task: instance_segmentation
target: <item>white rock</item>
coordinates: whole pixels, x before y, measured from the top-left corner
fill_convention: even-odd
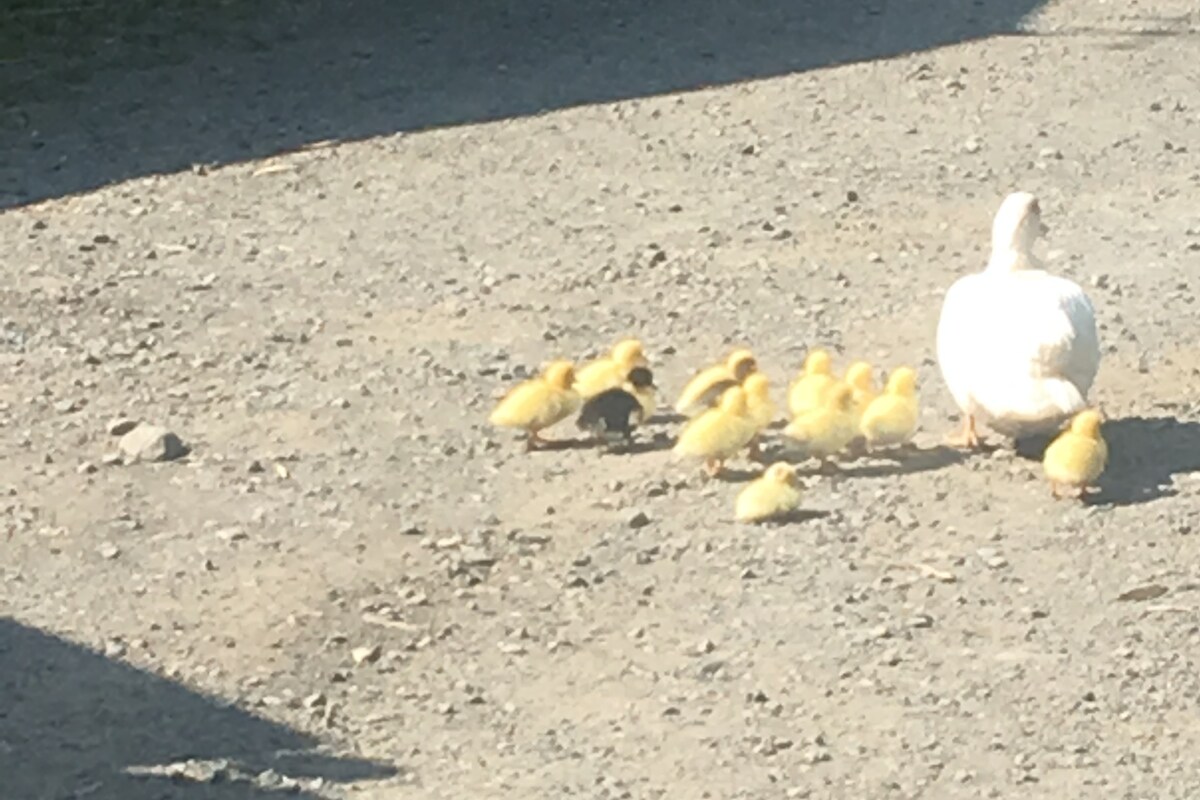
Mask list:
[[[367,646],[354,648],[351,652],[351,657],[356,665],[361,665],[367,663],[372,663],[378,660],[382,653],[381,649],[379,645]]]
[[[145,424],[140,424],[121,437],[118,446],[128,462],[145,461],[167,461],[179,458],[186,454],[188,450],[176,434],[160,426]]]

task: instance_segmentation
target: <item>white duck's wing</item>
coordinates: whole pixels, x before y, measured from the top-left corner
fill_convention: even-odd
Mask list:
[[[1043,342],[1039,352],[1038,364],[1046,377],[1060,377],[1070,381],[1086,399],[1099,369],[1100,348],[1094,307],[1090,299],[1079,285],[1067,279],[1042,273],[1040,278],[1035,279],[1039,284],[1038,293],[1052,301],[1058,321],[1058,335]]]
[[[1089,298],[1077,284],[1069,280],[1038,271],[1009,275],[1007,280],[997,282],[1003,287],[997,298],[999,304],[1012,309],[1014,330],[1010,343],[1002,352],[1012,369],[1023,367],[1029,376],[1036,379],[1063,379],[1072,383],[1082,396],[1086,396],[1096,376],[1100,355],[1094,308]]]
[[[983,293],[986,287],[983,274],[963,276],[953,283],[945,294],[937,328],[936,340],[937,358],[942,376],[957,406],[965,413],[972,413],[971,388],[977,381],[976,374],[984,363],[980,349],[981,345],[988,340],[988,299]]]
[[[1098,370],[1100,352],[1094,309],[1084,291],[1074,282],[1038,270],[997,276],[988,290],[990,305],[984,316],[990,332],[986,342],[987,375],[976,390],[976,396],[996,430],[1017,432],[1036,430],[1039,422],[1051,427],[1082,408]]]

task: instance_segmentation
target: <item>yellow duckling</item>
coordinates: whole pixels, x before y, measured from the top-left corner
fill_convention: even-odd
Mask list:
[[[860,418],[863,413],[870,403],[877,397],[878,393],[874,384],[871,364],[864,361],[856,361],[847,368],[844,380],[852,389],[852,402],[856,415]]]
[[[757,361],[752,352],[746,349],[739,349],[732,352],[724,363],[708,367],[693,377],[685,387],[674,407],[676,412],[685,416],[693,417],[716,405],[727,389],[741,384],[746,377],[757,370]]]
[[[884,448],[906,444],[910,441],[917,427],[919,410],[916,389],[916,372],[908,367],[900,367],[893,371],[889,377],[883,394],[873,400],[862,414],[859,427],[870,448]]]
[[[575,388],[582,398],[586,399],[594,396],[608,389],[621,387],[625,382],[630,370],[636,367],[649,365],[642,344],[638,339],[625,339],[615,344],[609,355],[586,364],[577,371]]]
[[[520,429],[529,433],[525,449],[530,450],[545,441],[539,437],[540,432],[573,414],[580,404],[580,396],[573,388],[575,373],[573,364],[569,361],[556,361],[549,364],[541,374],[514,387],[497,405],[489,417],[489,422],[495,426]]]
[[[749,445],[756,432],[754,423],[749,419],[746,394],[741,387],[735,386],[726,390],[716,408],[710,408],[693,419],[684,427],[673,451],[680,456],[704,459],[706,472],[713,478],[720,474],[724,462]]]
[[[808,412],[821,407],[824,396],[838,381],[832,376],[832,359],[826,350],[817,349],[810,352],[806,358],[802,374],[795,380],[789,390],[788,399],[789,411],[793,417],[798,417]]]
[[[757,479],[746,486],[738,495],[735,508],[735,517],[739,522],[760,522],[786,515],[797,508],[801,499],[801,490],[794,467],[784,462],[778,462],[773,464]]]
[[[853,391],[849,385],[838,382],[825,396],[823,405],[796,418],[785,429],[784,434],[799,442],[808,456],[820,459],[825,467],[830,458],[847,447],[859,435],[853,408]]]
[[[1078,498],[1093,486],[1107,465],[1108,447],[1101,434],[1101,414],[1093,409],[1086,409],[1074,417],[1069,428],[1057,437],[1046,449],[1043,460],[1044,471],[1050,482],[1053,495],[1058,499],[1065,493]]]
[[[746,395],[747,405],[747,415],[755,427],[755,435],[749,446],[750,454],[755,457],[759,452],[759,440],[762,434],[774,420],[777,412],[777,408],[770,395],[770,384],[768,378],[762,372],[755,372],[748,375],[743,382],[742,387]]]
[[[748,415],[759,432],[769,427],[776,417],[777,407],[770,395],[770,382],[764,373],[755,372],[747,376],[742,383],[742,387],[746,395],[748,411]]]

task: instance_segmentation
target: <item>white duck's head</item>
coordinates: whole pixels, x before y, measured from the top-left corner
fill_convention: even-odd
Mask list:
[[[988,269],[1010,271],[1034,267],[1037,263],[1031,252],[1037,239],[1047,233],[1048,229],[1041,219],[1041,211],[1038,199],[1030,192],[1018,191],[1006,196],[995,216],[992,229],[992,251]]]

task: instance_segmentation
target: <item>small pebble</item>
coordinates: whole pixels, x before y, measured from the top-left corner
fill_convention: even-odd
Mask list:
[[[633,529],[640,529],[650,524],[651,520],[644,512],[638,511],[628,520],[628,526]]]
[[[382,653],[382,648],[378,645],[355,647],[351,652],[351,656],[355,665],[361,665],[373,663],[379,659]]]

